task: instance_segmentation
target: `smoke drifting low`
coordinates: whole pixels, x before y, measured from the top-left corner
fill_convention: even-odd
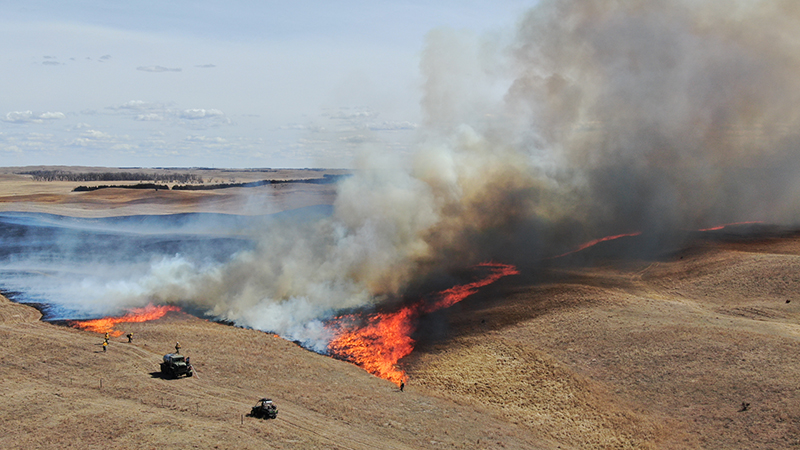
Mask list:
[[[356,175],[342,182],[332,215],[326,219],[270,226],[253,236],[255,247],[237,252],[226,263],[200,265],[182,256],[163,260],[113,295],[122,304],[138,306],[151,301],[192,305],[216,317],[280,334],[322,352],[329,339],[321,321],[337,310],[378,304],[435,275],[493,258],[511,263],[529,262],[560,254],[584,241],[607,235],[640,231],[654,235],[730,222],[756,220],[793,226],[800,215],[800,167],[798,109],[800,90],[800,5],[789,1],[543,0],[522,19],[512,36],[476,37],[457,30],[431,31],[421,64],[425,80],[422,105],[427,121],[412,159],[399,161],[374,149],[364,151]]]

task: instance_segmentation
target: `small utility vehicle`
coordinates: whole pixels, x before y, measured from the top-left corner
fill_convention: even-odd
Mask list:
[[[162,377],[167,378],[177,378],[182,376],[191,377],[193,376],[193,368],[189,361],[189,359],[180,354],[175,353],[172,353],[164,355],[163,360],[160,365]]]
[[[258,418],[269,419],[275,419],[278,413],[276,405],[272,401],[271,399],[261,398],[251,409],[250,416]]]

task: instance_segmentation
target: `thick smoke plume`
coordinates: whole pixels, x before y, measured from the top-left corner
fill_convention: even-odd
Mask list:
[[[515,51],[518,74],[506,97],[513,117],[528,116],[532,136],[523,145],[537,148],[558,159],[558,166],[572,173],[570,184],[576,188],[591,225],[635,229],[670,229],[737,220],[794,221],[797,217],[798,118],[800,47],[796,32],[800,17],[800,4],[784,1],[598,1],[548,1],[527,16],[522,25]]]
[[[154,301],[194,305],[211,315],[277,333],[323,351],[329,338],[320,321],[337,310],[376,304],[399,295],[428,277],[493,258],[511,263],[531,262],[561,253],[584,241],[615,233],[639,232],[662,233],[748,219],[794,225],[800,213],[796,197],[800,189],[799,119],[800,73],[800,4],[791,1],[543,0],[522,19],[510,40],[503,35],[480,37],[449,29],[431,32],[422,58],[424,129],[412,160],[397,160],[378,151],[365,151],[355,176],[341,183],[332,216],[322,220],[268,227],[256,237],[257,247],[237,253],[229,263],[201,267],[182,258],[162,260],[149,274],[131,281],[114,295],[135,307]]]

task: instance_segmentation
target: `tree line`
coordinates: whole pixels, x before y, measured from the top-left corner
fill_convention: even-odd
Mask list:
[[[256,187],[271,184],[305,183],[310,184],[333,184],[351,175],[340,175],[324,174],[323,178],[301,179],[262,180],[250,182],[236,183],[209,184],[205,185],[174,185],[171,190],[210,190],[243,187],[247,188],[252,187]]]
[[[192,173],[156,173],[134,172],[72,172],[60,170],[36,170],[25,172],[20,172],[18,174],[31,175],[35,181],[103,181],[149,181],[155,183],[203,183],[203,179],[197,175]]]
[[[310,184],[333,184],[351,175],[336,175],[324,174],[323,178],[303,179],[267,180],[263,180],[251,182],[198,185],[174,185],[171,189],[168,185],[153,183],[141,183],[134,185],[110,185],[88,186],[79,186],[73,189],[73,192],[84,192],[110,188],[139,189],[170,190],[211,190],[241,187],[247,188],[273,184],[305,183]]]
[[[171,188],[167,185],[161,185],[153,183],[140,183],[135,185],[110,185],[88,186],[79,186],[73,189],[73,192],[86,192],[110,188],[140,189],[168,190]]]
[[[172,186],[172,191],[210,191],[216,189],[224,189],[238,187],[252,187],[263,186],[269,184],[305,183],[312,184],[333,184],[351,175],[332,175],[326,174],[319,178],[309,178],[282,180],[266,180],[252,181],[245,183],[196,184],[192,185],[178,185]],[[72,192],[86,192],[112,188],[127,189],[152,189],[169,191],[170,187],[166,184],[148,183],[141,183],[137,184],[129,184],[109,185],[105,184],[98,186],[79,186],[72,190]]]

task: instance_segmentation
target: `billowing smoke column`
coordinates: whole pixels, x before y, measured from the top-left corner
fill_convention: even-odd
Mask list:
[[[590,223],[616,231],[693,228],[715,222],[757,219],[780,223],[797,219],[798,117],[800,50],[796,30],[800,22],[800,4],[783,1],[595,1],[549,1],[530,13],[523,22],[515,49],[517,75],[506,97],[511,117],[528,117],[531,135],[520,144],[544,152],[557,160],[558,167],[572,173],[569,184],[575,187]]]
[[[257,248],[240,252],[226,264],[201,267],[180,258],[161,260],[147,276],[116,286],[115,297],[134,307],[154,302],[192,304],[211,315],[301,341],[322,352],[330,338],[321,321],[338,310],[375,304],[396,296],[434,274],[492,259],[517,264],[561,254],[579,243],[611,234],[695,229],[721,223],[754,220],[790,224],[798,218],[800,79],[800,3],[785,1],[543,0],[521,20],[510,44],[500,35],[478,38],[462,32],[442,30],[430,33],[421,66],[425,77],[423,103],[426,123],[412,160],[397,160],[376,151],[363,153],[356,175],[342,182],[331,218],[270,228],[257,236]]]

